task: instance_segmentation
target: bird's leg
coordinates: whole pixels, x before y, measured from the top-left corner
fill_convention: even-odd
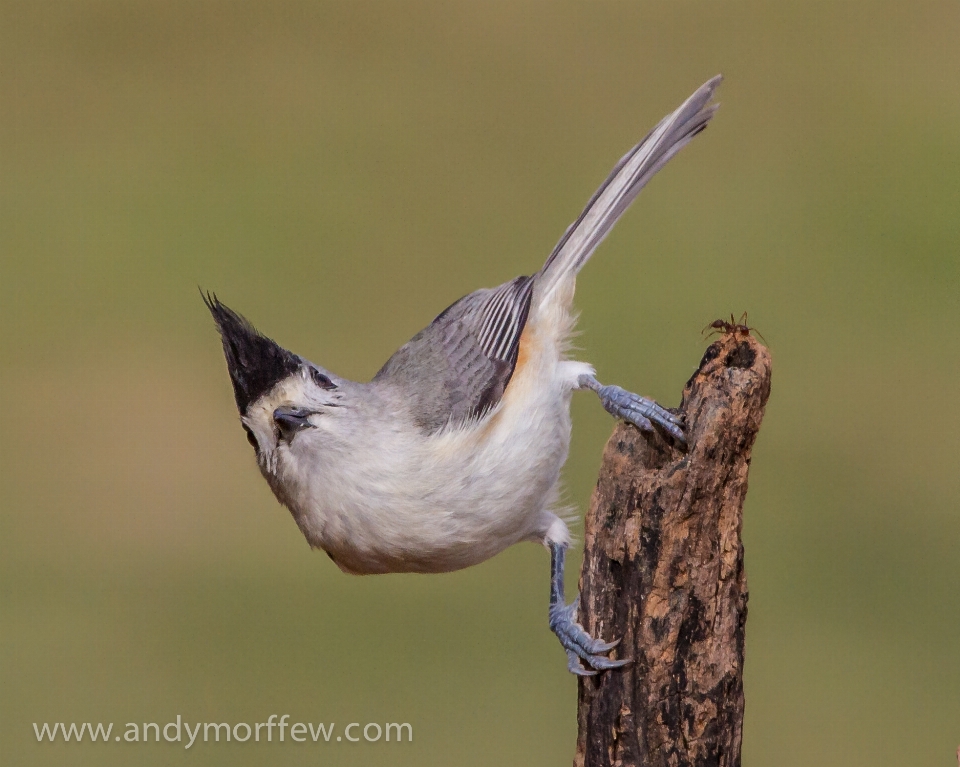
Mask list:
[[[582,676],[591,676],[602,670],[620,667],[630,663],[631,659],[612,660],[599,654],[608,652],[619,644],[619,640],[608,643],[593,638],[575,621],[579,603],[579,594],[570,605],[565,605],[564,596],[564,564],[566,547],[560,543],[548,542],[551,553],[551,577],[549,619],[549,627],[558,637],[568,656],[568,668],[572,673]],[[580,661],[581,657],[590,668],[585,668]]]
[[[593,375],[583,374],[578,378],[578,388],[583,389],[590,389],[598,395],[605,409],[615,417],[623,419],[633,424],[643,431],[654,431],[654,423],[661,428],[682,446],[687,446],[683,428],[683,420],[653,401],[614,385],[602,385]]]

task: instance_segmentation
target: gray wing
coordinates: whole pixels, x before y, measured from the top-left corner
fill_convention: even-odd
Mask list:
[[[516,366],[520,339],[529,311],[533,286],[533,277],[519,277],[496,288],[479,290],[457,301],[393,355],[375,377],[373,381],[389,384],[404,397],[419,427],[430,434],[450,423],[457,424],[482,417],[499,402]]]

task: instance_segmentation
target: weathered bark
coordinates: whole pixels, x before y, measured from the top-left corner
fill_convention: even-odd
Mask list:
[[[751,337],[735,332],[726,334],[708,348],[699,367],[684,389],[680,410],[686,417],[689,452],[681,452],[658,435],[644,435],[632,426],[619,425],[606,446],[600,474],[585,524],[585,555],[581,578],[581,622],[593,636],[623,638],[615,657],[633,657],[634,664],[581,680],[579,690],[579,733],[575,766],[619,765],[733,767],[739,765],[744,705],[742,678],[747,597],[741,538],[742,509],[752,448],[769,394],[771,369],[768,350]]]

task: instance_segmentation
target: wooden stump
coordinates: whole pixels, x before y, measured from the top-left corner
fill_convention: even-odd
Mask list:
[[[741,538],[742,511],[752,450],[770,391],[771,365],[768,350],[750,336],[732,331],[713,343],[685,388],[680,410],[686,417],[689,453],[674,448],[660,435],[641,434],[635,427],[620,423],[606,446],[602,466],[585,525],[585,555],[581,578],[581,623],[595,637],[623,639],[613,656],[634,658],[632,665],[580,680],[576,766],[624,765],[685,767],[689,765],[727,767],[739,766],[744,704],[742,678],[747,597]]]

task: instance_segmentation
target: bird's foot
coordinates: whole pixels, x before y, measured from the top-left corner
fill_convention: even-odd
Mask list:
[[[613,660],[603,656],[619,644],[619,640],[608,643],[590,636],[575,620],[579,605],[579,596],[569,605],[564,605],[564,567],[566,550],[565,545],[550,541],[548,545],[551,552],[551,583],[549,617],[549,626],[552,632],[556,634],[567,655],[569,671],[580,676],[593,676],[600,670],[618,668],[630,663],[632,659]],[[580,659],[585,660],[588,668],[581,663]]]
[[[579,604],[579,595],[570,605],[556,604],[551,606],[549,614],[549,626],[559,639],[567,654],[569,671],[580,676],[594,676],[598,671],[622,667],[630,663],[633,659],[621,659],[613,660],[603,655],[617,646],[620,640],[605,642],[590,636],[575,620]],[[588,668],[581,663],[580,659],[586,662]]]
[[[664,408],[654,401],[633,393],[615,385],[599,386],[596,391],[605,409],[614,416],[625,420],[633,424],[643,431],[652,432],[655,424],[671,436],[676,442],[685,447],[687,443],[683,428],[683,419]]]

